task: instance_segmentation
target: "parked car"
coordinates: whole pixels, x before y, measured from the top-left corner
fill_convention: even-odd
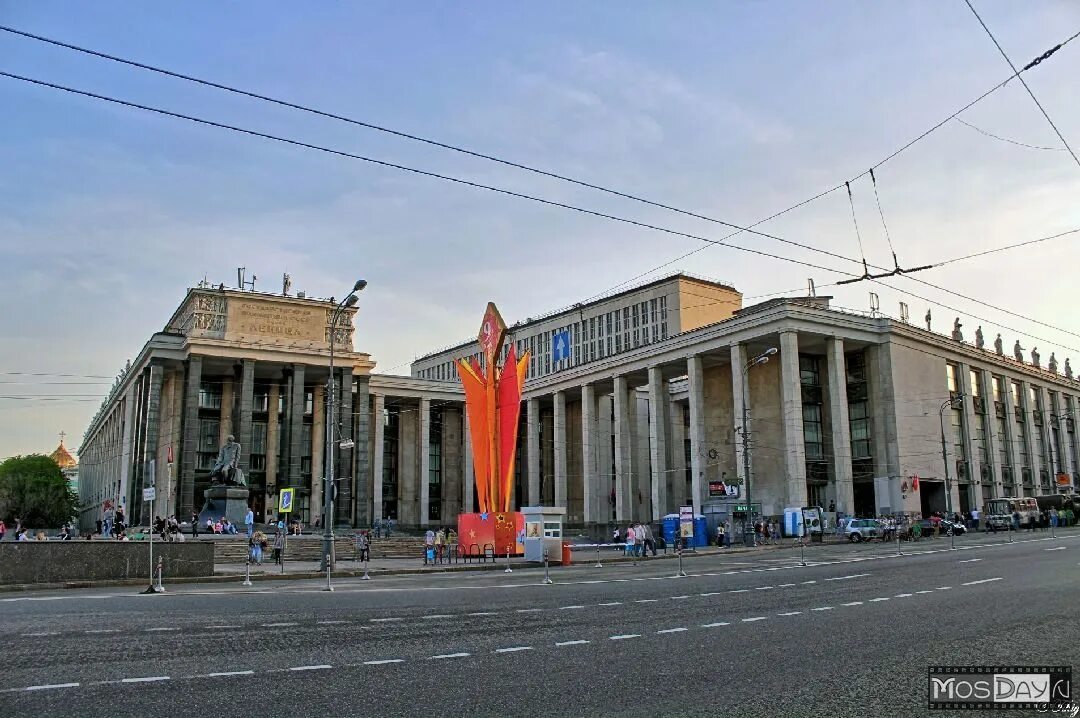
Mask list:
[[[967,532],[967,528],[962,523],[953,521],[946,519],[940,519],[940,535],[946,536],[951,535],[961,535]],[[921,519],[922,533],[923,537],[933,535],[934,525],[930,519]]]
[[[873,519],[852,519],[845,525],[845,533],[849,541],[854,542],[860,542],[866,540],[870,540],[880,535],[880,526],[877,520]]]

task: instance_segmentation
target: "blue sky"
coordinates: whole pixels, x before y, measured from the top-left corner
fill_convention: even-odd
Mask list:
[[[749,224],[855,175],[1010,74],[964,2],[494,3],[272,3],[0,2],[0,23],[513,159],[732,221]],[[495,300],[510,321],[583,300],[699,246],[696,242],[72,96],[0,78],[0,280],[7,310],[0,317],[0,371],[114,375],[163,324],[188,287],[203,279],[231,283],[242,264],[260,276],[260,288],[277,288],[284,270],[310,295],[339,295],[358,275],[369,279],[358,313],[358,348],[372,353],[382,371],[404,372],[413,356],[472,335],[485,302]],[[879,191],[902,264],[914,265],[1080,227],[1080,170],[1064,152],[1021,149],[952,122],[878,170]],[[0,69],[505,187],[711,237],[724,236],[724,228],[392,137],[232,96],[0,33]],[[892,284],[963,311],[934,307],[935,327],[945,331],[958,312],[969,336],[980,323],[986,333],[1080,360],[1070,268],[1078,257],[1074,238],[926,272],[923,278],[1066,330],[1056,331],[901,280]],[[981,1],[975,6],[1019,65],[1080,29],[1080,7],[1073,3]],[[97,402],[0,400],[0,456],[52,449],[61,428],[78,438]],[[709,248],[675,267],[733,282],[748,296],[827,283],[839,276],[721,248]],[[852,257],[859,254],[846,195],[838,192],[761,227],[766,231]],[[1074,148],[1080,146],[1080,40],[1025,76]],[[1058,140],[1015,81],[962,115],[980,128],[1030,144],[1056,146]],[[864,179],[852,186],[869,261],[890,263],[870,185]],[[102,394],[107,385],[8,384],[0,395]],[[853,265],[745,235],[737,243],[842,269]],[[836,304],[866,310],[870,286],[836,288]],[[902,293],[878,287],[883,311],[896,315]],[[922,318],[929,302],[908,297],[913,318]]]

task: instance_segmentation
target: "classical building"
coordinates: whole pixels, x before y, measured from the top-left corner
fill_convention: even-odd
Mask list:
[[[635,520],[654,520],[687,504],[716,521],[740,518],[748,503],[767,516],[791,506],[817,505],[855,514],[968,510],[992,498],[1074,490],[1080,465],[1074,422],[1080,382],[1049,370],[882,315],[832,308],[829,297],[778,298],[743,308],[741,295],[728,285],[678,274],[511,326],[506,341],[532,353],[525,387],[515,487],[517,505],[563,505],[569,524],[593,528]],[[277,488],[297,486],[299,518],[309,523],[321,518],[323,388],[328,376],[329,303],[228,290],[194,289],[163,331],[151,339],[91,424],[82,448],[84,510],[91,521],[105,499],[134,502],[155,459],[159,492],[155,513],[189,514],[200,502],[218,446],[228,432],[237,435],[259,516],[272,517]],[[407,376],[373,374],[369,355],[352,351],[352,317],[336,343],[345,368],[334,377],[342,391],[340,438],[351,438],[355,448],[340,449],[336,473],[341,480],[334,517],[337,524],[364,525],[387,518],[409,528],[442,524],[476,507],[463,396],[452,361],[475,354],[472,341],[420,357]]]

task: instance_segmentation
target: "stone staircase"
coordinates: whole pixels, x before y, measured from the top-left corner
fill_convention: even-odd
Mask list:
[[[423,559],[423,537],[400,535],[371,540],[371,560],[388,559]],[[232,536],[200,537],[199,541],[204,540],[213,541],[215,548],[215,564],[244,563],[248,554],[248,541],[246,535]],[[289,536],[286,548],[286,561],[317,561],[321,559],[322,543],[322,535]],[[338,560],[353,560],[356,556],[355,545],[351,533],[347,536],[335,536],[335,552]],[[272,551],[273,537],[268,537],[271,548],[267,550],[268,556]]]

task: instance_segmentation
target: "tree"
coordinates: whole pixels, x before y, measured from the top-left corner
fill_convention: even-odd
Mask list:
[[[0,517],[9,524],[17,517],[21,519],[25,527],[32,528],[55,527],[70,521],[75,517],[78,500],[62,473],[58,464],[48,456],[34,454],[12,457],[0,462]]]

